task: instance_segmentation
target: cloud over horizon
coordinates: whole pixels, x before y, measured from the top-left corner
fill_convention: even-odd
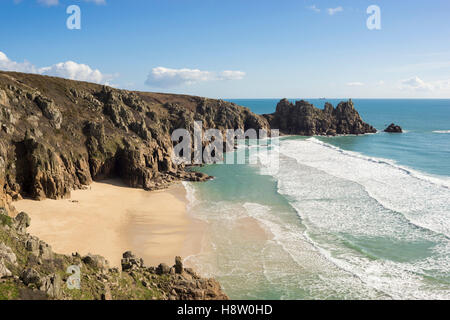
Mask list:
[[[426,91],[433,90],[433,86],[431,84],[427,83],[418,77],[416,75],[415,77],[408,79],[402,80],[401,83],[403,89],[412,89],[418,91]]]
[[[163,67],[155,67],[149,74],[145,83],[147,86],[161,88],[169,88],[178,87],[186,85],[190,85],[201,82],[235,80],[241,80],[246,76],[245,72],[239,71],[226,70],[219,73],[207,71],[202,71],[198,69],[190,69],[186,68],[178,69],[174,69]]]
[[[101,73],[98,69],[93,69],[89,66],[85,64],[80,64],[73,61],[60,62],[50,66],[39,68],[26,61],[21,63],[10,60],[6,54],[0,51],[0,70],[21,72],[28,73],[34,73],[44,75],[60,77],[73,80],[93,82],[101,84],[108,84],[108,81],[114,78],[114,76]]]
[[[446,91],[450,91],[450,80],[442,80],[426,82],[417,76],[407,79],[401,81],[400,88],[406,90],[410,90],[422,92],[431,91],[439,91],[437,90]]]

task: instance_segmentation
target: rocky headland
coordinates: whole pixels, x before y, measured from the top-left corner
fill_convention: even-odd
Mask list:
[[[151,190],[162,189],[179,180],[202,181],[209,179],[207,175],[187,170],[184,165],[175,165],[171,159],[173,147],[170,134],[176,129],[183,128],[193,131],[195,121],[201,121],[204,129],[215,128],[223,132],[227,129],[279,129],[284,134],[315,135],[360,134],[376,132],[373,127],[363,122],[351,101],[341,103],[335,108],[327,103],[323,111],[304,101],[293,104],[284,99],[277,105],[276,113],[260,116],[243,107],[224,101],[191,96],[127,91],[95,84],[39,75],[0,71],[0,299],[227,299],[216,280],[200,278],[192,269],[184,269],[178,257],[173,268],[163,264],[156,268],[147,267],[129,251],[123,255],[122,270],[109,267],[104,258],[94,255],[82,257],[76,253],[72,256],[55,254],[49,245],[25,232],[31,221],[26,213],[17,214],[12,202],[25,198],[40,200],[69,198],[72,190],[85,188],[94,181],[113,178],[120,179],[129,187]],[[67,267],[78,265],[82,271],[82,290],[67,290]]]
[[[247,109],[224,101],[189,96],[125,91],[99,85],[31,74],[0,72],[0,172],[1,198],[10,200],[22,197],[61,199],[69,196],[71,190],[81,188],[96,180],[119,177],[127,186],[151,190],[164,188],[174,181],[183,180],[201,181],[208,177],[202,174],[186,171],[184,167],[175,165],[171,160],[172,145],[171,136],[172,131],[179,128],[193,129],[194,121],[202,121],[204,128],[268,129],[268,122],[262,117],[254,114]]]
[[[306,136],[323,135],[329,135],[360,134],[375,133],[378,131],[370,125],[364,122],[355,108],[352,100],[345,102],[341,102],[335,109],[330,103],[326,103],[324,109],[319,109],[305,100],[296,101],[294,105],[285,98],[278,103],[275,113],[264,115],[268,121],[271,128],[279,129],[282,134],[302,135]]]

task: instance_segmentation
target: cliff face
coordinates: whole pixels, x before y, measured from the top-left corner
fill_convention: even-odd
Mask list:
[[[326,104],[324,109],[319,109],[307,102],[302,100],[292,104],[287,99],[283,99],[278,103],[275,113],[268,115],[264,115],[269,122],[272,129],[279,129],[281,133],[286,134],[303,135],[307,136],[320,135],[353,134],[377,133],[376,129],[364,122],[354,107],[352,100],[346,102],[342,102],[335,108],[329,103]]]
[[[204,129],[215,128],[222,130],[229,129],[278,129],[285,134],[314,135],[359,134],[377,132],[373,127],[363,122],[351,101],[341,103],[335,108],[327,103],[323,111],[304,101],[297,101],[295,105],[284,99],[279,102],[274,114],[262,116],[254,115],[249,109],[223,101],[190,96],[126,91],[94,84],[37,75],[6,72],[0,72],[0,206],[13,210],[10,206],[11,200],[26,196],[36,199],[52,198],[57,199],[69,196],[71,190],[81,188],[94,180],[119,176],[128,186],[150,190],[164,188],[175,180],[204,180],[208,176],[186,172],[183,166],[177,166],[171,161],[172,143],[170,136],[174,129],[183,128],[193,131],[195,121],[202,121]]]
[[[195,121],[202,121],[204,129],[269,129],[267,119],[252,113],[247,109],[228,102],[189,96],[125,91],[94,84],[28,74],[0,72],[0,299],[184,299],[227,299],[216,280],[200,278],[193,270],[184,268],[178,258],[173,268],[162,264],[156,268],[145,266],[142,261],[128,252],[123,255],[122,271],[109,268],[104,258],[93,255],[84,257],[59,255],[53,252],[49,245],[26,233],[26,228],[30,222],[26,214],[20,213],[14,220],[10,216],[16,213],[12,202],[23,197],[30,197],[38,200],[48,198],[57,199],[68,197],[73,189],[83,188],[94,180],[119,176],[128,186],[150,190],[164,188],[174,181],[181,180],[201,181],[209,177],[200,173],[186,172],[184,167],[173,164],[171,160],[172,147],[171,134],[178,127],[193,130]],[[82,290],[68,290],[66,268],[71,265],[78,265],[82,272]]]
[[[94,84],[37,75],[6,72],[0,72],[0,206],[13,210],[9,205],[12,200],[25,196],[37,199],[51,198],[56,199],[67,197],[73,189],[81,188],[94,180],[118,176],[129,186],[150,190],[163,188],[174,181],[182,179],[199,181],[208,177],[201,174],[186,172],[183,167],[174,165],[171,160],[172,144],[170,137],[173,130],[180,128],[193,129],[194,121],[203,121],[203,128],[232,129],[242,128],[269,129],[265,118],[255,115],[245,108],[223,101],[189,96],[125,91]]]

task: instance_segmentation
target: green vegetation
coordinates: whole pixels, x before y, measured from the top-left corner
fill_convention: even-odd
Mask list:
[[[0,283],[0,300],[14,300],[19,298],[19,290],[16,284],[12,282],[6,281],[8,282]]]
[[[12,218],[6,215],[0,213],[0,224],[4,226],[6,226],[6,225],[10,227],[12,226]]]

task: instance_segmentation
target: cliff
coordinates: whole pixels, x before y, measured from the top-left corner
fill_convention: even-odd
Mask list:
[[[302,100],[293,105],[284,99],[279,103],[274,114],[262,116],[256,115],[246,108],[224,101],[191,96],[127,91],[94,84],[38,75],[9,72],[0,72],[0,299],[35,299],[227,299],[214,279],[202,279],[192,270],[183,267],[178,257],[173,268],[162,264],[156,268],[147,267],[129,252],[123,254],[122,271],[109,267],[104,258],[94,255],[84,257],[57,255],[49,245],[26,233],[30,218],[24,213],[16,214],[12,201],[25,197],[41,200],[46,198],[59,199],[70,196],[71,190],[85,187],[95,180],[120,177],[127,186],[149,190],[161,189],[178,180],[202,181],[210,177],[201,173],[186,171],[183,165],[175,165],[171,160],[173,145],[170,137],[174,129],[183,128],[193,131],[195,121],[202,121],[204,129],[262,129],[279,128],[282,133],[307,135],[326,134],[360,134],[377,131],[363,122],[351,101],[341,103],[335,109],[328,103],[323,111]],[[67,290],[67,268],[72,265],[78,265],[82,271],[82,290]]]
[[[268,122],[262,117],[254,114],[245,108],[223,101],[190,96],[125,91],[94,84],[38,75],[7,72],[0,72],[0,206],[9,208],[10,200],[23,197],[59,199],[70,196],[70,191],[90,184],[92,180],[120,177],[128,186],[150,190],[160,189],[177,180],[202,180],[208,177],[199,173],[185,172],[184,167],[174,165],[171,160],[172,144],[170,137],[173,130],[180,128],[193,129],[194,121],[202,121],[205,129],[214,128],[223,130],[227,128],[255,129],[268,128]]]
[[[335,109],[330,103],[326,103],[324,109],[319,109],[304,100],[296,101],[294,105],[285,98],[278,103],[275,113],[268,115],[264,115],[272,128],[278,128],[282,134],[305,135],[305,136],[322,135],[355,134],[377,133],[376,129],[362,120],[359,114],[354,107],[352,100],[345,102],[341,102]]]
[[[194,121],[202,121],[204,128],[233,129],[269,129],[266,119],[254,114],[247,109],[224,101],[189,96],[125,91],[95,84],[36,75],[0,71],[0,299],[228,299],[214,279],[202,279],[192,270],[183,268],[178,257],[174,268],[162,265],[156,268],[147,267],[129,252],[123,255],[122,271],[109,268],[104,258],[94,255],[85,257],[57,255],[49,245],[25,232],[30,220],[25,213],[21,213],[14,219],[10,218],[16,214],[13,201],[25,197],[41,200],[46,198],[57,199],[69,197],[71,190],[85,187],[93,181],[108,178],[120,178],[129,186],[148,190],[161,189],[176,181],[183,180],[203,181],[209,177],[204,174],[186,171],[184,167],[171,162],[172,144],[170,137],[173,130],[180,128],[193,129]],[[66,271],[69,265],[78,265],[82,272],[82,290],[67,290],[65,285],[68,279]]]

